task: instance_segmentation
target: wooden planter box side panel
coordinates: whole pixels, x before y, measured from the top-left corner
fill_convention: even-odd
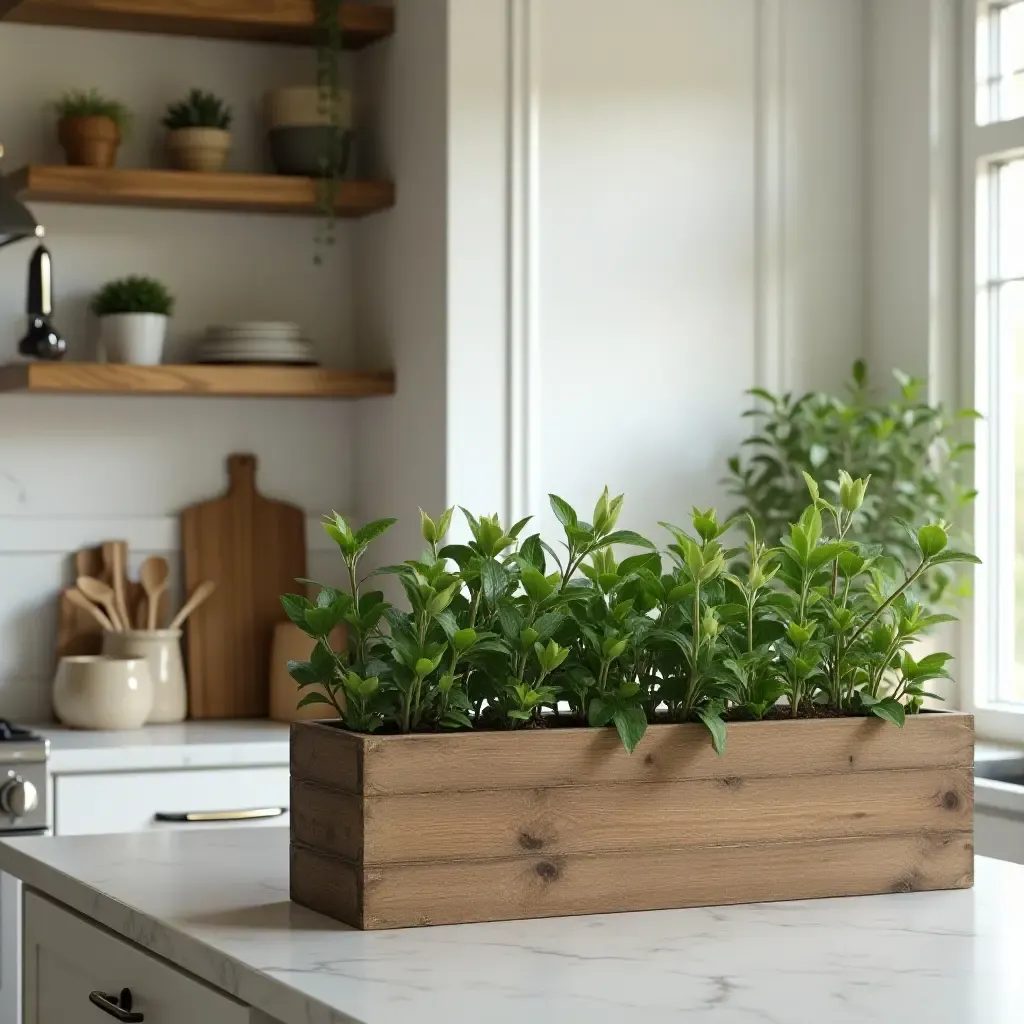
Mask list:
[[[714,755],[704,729],[694,726],[653,726],[633,757],[626,756],[613,731],[588,730],[379,737],[353,735],[323,723],[296,723],[292,732],[292,899],[358,927],[377,928],[896,891],[970,886],[973,875],[973,723],[970,716],[953,713],[913,717],[902,732],[882,722],[854,719],[737,724],[730,727],[726,756]]]
[[[973,765],[973,724],[970,716],[952,714],[912,716],[903,731],[872,719],[837,719],[730,724],[725,755],[719,756],[713,750],[702,725],[668,725],[651,727],[632,758],[625,756],[615,730],[552,730],[529,733],[528,746],[520,745],[522,733],[491,732],[381,737],[344,737],[367,750],[365,789],[367,794],[446,792],[456,789],[496,790],[589,783],[662,782],[733,776],[819,775],[859,771]]]

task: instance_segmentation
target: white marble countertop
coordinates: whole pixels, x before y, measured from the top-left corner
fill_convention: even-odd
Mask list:
[[[70,729],[51,723],[33,726],[34,730],[50,741],[50,771],[56,774],[188,768],[207,768],[233,766],[286,765],[289,759],[289,724],[257,719],[188,721],[171,725],[156,725],[129,731],[87,731]]]
[[[949,1024],[1019,1024],[1024,1003],[1024,867],[979,858],[976,889],[969,890],[360,933],[288,902],[287,832],[280,829],[16,839],[0,843],[0,868],[22,878],[27,884],[286,1024],[521,1024],[620,1024],[624,1020],[652,1024],[851,1024],[865,1022]]]

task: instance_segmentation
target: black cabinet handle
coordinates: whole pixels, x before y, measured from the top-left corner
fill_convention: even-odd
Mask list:
[[[141,1024],[144,1020],[144,1014],[137,1012],[132,1012],[132,997],[130,989],[124,987],[121,991],[119,996],[109,995],[97,990],[90,992],[89,997],[90,1002],[117,1020],[126,1024]]]
[[[187,823],[192,822],[225,822],[264,819],[282,816],[287,812],[287,807],[264,807],[247,809],[214,811],[170,812],[158,812],[154,815],[154,819],[159,822]]]

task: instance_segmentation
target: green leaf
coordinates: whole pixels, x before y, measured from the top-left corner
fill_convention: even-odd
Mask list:
[[[315,704],[324,704],[333,707],[333,705],[329,698],[322,693],[315,691],[305,695],[297,704],[296,707],[301,708]]]
[[[527,538],[521,546],[519,553],[520,564],[525,561],[538,571],[543,574],[547,568],[542,544],[539,535],[535,534]]]
[[[398,521],[394,518],[385,518],[376,520],[366,524],[356,532],[355,537],[357,544],[362,548],[384,533]]]
[[[628,708],[620,708],[614,711],[612,719],[621,740],[628,754],[632,754],[647,730],[648,723],[644,710],[639,707],[630,707]]]
[[[308,607],[305,612],[305,631],[313,636],[326,637],[341,622],[344,611],[336,606],[328,608]]]
[[[619,530],[607,535],[599,540],[602,546],[614,544],[622,544],[646,548],[655,551],[656,547],[654,543],[636,532],[628,530]]]
[[[871,713],[881,718],[894,724],[900,728],[903,728],[905,720],[905,710],[903,705],[898,701],[892,698],[886,698],[870,706]]]
[[[917,540],[924,558],[933,558],[938,555],[946,548],[948,541],[947,533],[943,527],[937,524],[922,526],[917,533]]]
[[[289,674],[296,682],[300,688],[321,683],[324,679],[311,662],[288,660],[287,667]]]
[[[947,549],[935,556],[930,560],[932,565],[955,562],[963,562],[975,564],[982,564],[982,560],[977,556],[971,553],[960,551]]]
[[[594,697],[591,701],[588,710],[588,722],[591,727],[601,727],[605,726],[611,722],[616,710],[615,705],[611,702],[607,701],[600,697]]]
[[[817,468],[821,466],[827,461],[829,453],[827,447],[821,444],[816,443],[811,446],[809,453],[809,459],[812,467]]]
[[[536,602],[540,602],[547,598],[555,589],[553,584],[538,570],[530,566],[525,566],[521,569],[520,578],[525,590],[531,599]]]
[[[312,603],[305,597],[293,594],[287,594],[280,597],[282,606],[288,618],[304,632],[308,632],[308,627],[305,616],[307,610],[313,607]]]
[[[565,500],[554,494],[549,494],[549,499],[550,505],[556,517],[563,527],[568,526],[576,527],[578,520],[577,513]]]
[[[527,516],[515,523],[508,532],[508,536],[514,539],[517,539],[522,531],[532,518],[532,516]]]
[[[720,716],[720,709],[717,705],[695,709],[698,715],[710,732],[714,750],[720,755],[724,753],[726,741],[726,725]]]
[[[456,651],[461,653],[474,645],[477,641],[478,635],[475,629],[468,627],[456,631],[452,637],[452,643]]]
[[[508,575],[501,565],[495,561],[488,559],[482,562],[480,568],[481,585],[484,599],[491,607],[495,606],[500,598],[504,595],[508,585]]]

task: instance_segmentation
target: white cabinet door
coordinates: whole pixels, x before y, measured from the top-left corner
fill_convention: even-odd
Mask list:
[[[132,1010],[146,1024],[250,1024],[249,1008],[160,959],[65,910],[35,893],[25,892],[25,964],[24,1024],[113,1024],[119,1017],[103,1006],[103,995],[119,996],[124,988],[131,992]]]
[[[287,766],[65,775],[56,776],[54,787],[54,832],[59,835],[136,832],[156,828],[177,828],[279,826],[288,824],[289,770]]]

